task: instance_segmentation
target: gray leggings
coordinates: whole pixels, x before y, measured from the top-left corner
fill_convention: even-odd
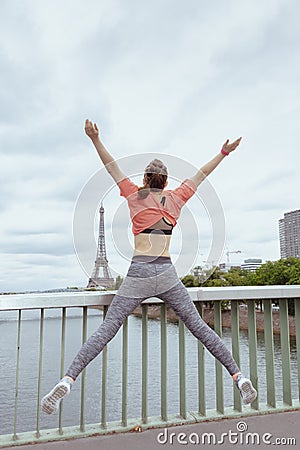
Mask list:
[[[75,380],[85,367],[102,351],[104,347],[116,334],[125,320],[142,301],[150,297],[156,297],[164,301],[167,305],[172,307],[175,312],[181,319],[196,338],[200,340],[213,356],[221,362],[231,375],[240,371],[230,352],[221,339],[203,320],[199,314],[186,288],[180,280],[170,258],[166,257],[148,257],[142,255],[133,258],[127,274],[109,307],[105,318],[99,327],[83,345],[71,364],[66,374]]]

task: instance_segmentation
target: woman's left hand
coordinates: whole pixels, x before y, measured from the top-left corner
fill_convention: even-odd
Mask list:
[[[235,141],[233,143],[229,144],[229,140],[228,138],[224,144],[223,143],[222,150],[223,150],[229,153],[235,150],[240,143],[242,136]]]

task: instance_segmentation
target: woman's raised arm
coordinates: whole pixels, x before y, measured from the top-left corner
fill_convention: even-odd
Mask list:
[[[99,131],[97,125],[86,119],[85,124],[85,132],[92,141],[106,169],[115,181],[117,183],[123,179],[127,177],[120,169],[117,163],[104,146],[100,140],[99,135]]]
[[[201,168],[199,170],[194,176],[190,178],[195,184],[198,187],[203,180],[213,171],[224,158],[226,155],[226,153],[229,153],[235,150],[239,144],[242,138],[243,137],[241,137],[237,139],[237,140],[230,144],[228,138],[226,141],[223,145],[221,151],[211,160],[207,163]],[[224,153],[221,152],[224,151]]]

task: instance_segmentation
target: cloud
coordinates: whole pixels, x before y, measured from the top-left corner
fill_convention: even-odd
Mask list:
[[[82,272],[75,255],[64,256],[35,254],[29,254],[19,254],[17,258],[15,254],[3,254],[1,257],[0,267],[1,271],[0,281],[1,285],[1,292],[13,292],[33,290],[40,290],[49,289],[57,287],[64,288],[68,286],[85,286],[87,279]]]
[[[226,221],[227,246],[231,249],[243,249],[242,255],[230,255],[235,263],[253,255],[268,259],[279,259],[278,221],[285,211],[299,209],[298,153],[299,129],[299,65],[298,53],[299,31],[298,22],[299,4],[295,1],[272,0],[245,2],[234,0],[212,4],[204,1],[176,2],[169,0],[140,3],[136,0],[100,2],[96,0],[81,1],[35,0],[13,3],[3,0],[1,4],[0,31],[1,44],[0,57],[2,80],[0,91],[1,110],[0,115],[1,186],[0,195],[0,239],[5,265],[0,290],[55,286],[85,283],[86,276],[79,266],[72,244],[72,222],[76,199],[91,176],[103,164],[82,130],[87,117],[98,123],[103,141],[115,158],[148,152],[177,156],[199,168],[216,155],[227,138],[243,137],[240,147],[222,161],[209,178],[222,204]],[[113,213],[123,199],[115,196],[117,189],[107,199],[105,220],[108,255],[115,272],[125,270],[111,235],[111,222],[119,235],[130,232],[129,216],[120,218],[120,224],[113,222]],[[203,206],[191,199],[189,207],[195,216],[200,232],[199,262],[208,254],[211,238],[211,228]],[[198,238],[191,235],[182,252],[188,254]],[[64,266],[63,274],[57,275],[57,261]],[[174,241],[173,252],[180,251],[180,245]],[[95,247],[97,239],[97,219],[95,225]],[[170,186],[175,187],[179,181],[173,180]],[[133,172],[144,170],[136,167]]]

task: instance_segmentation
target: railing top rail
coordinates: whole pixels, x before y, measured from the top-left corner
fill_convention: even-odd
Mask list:
[[[300,285],[272,285],[268,286],[235,286],[221,287],[199,288],[191,288],[198,290],[198,300],[206,301],[211,300],[233,300],[270,299],[293,298],[300,298]]]
[[[15,294],[10,295],[6,294],[0,296],[0,310],[36,309],[45,308],[79,307],[86,306],[91,306],[110,305],[116,291],[105,291],[101,292],[97,292],[78,292],[44,293],[37,293]]]
[[[94,306],[109,305],[117,291],[82,292],[40,293],[12,294],[6,294],[0,295],[0,311],[10,310],[27,309],[54,308],[71,307]],[[258,299],[300,298],[300,285],[273,285],[271,286],[243,286],[221,287],[209,287],[201,288],[197,287],[187,288],[191,298],[195,301],[245,300]],[[144,303],[161,303],[162,301],[156,297],[151,297],[144,301]]]

